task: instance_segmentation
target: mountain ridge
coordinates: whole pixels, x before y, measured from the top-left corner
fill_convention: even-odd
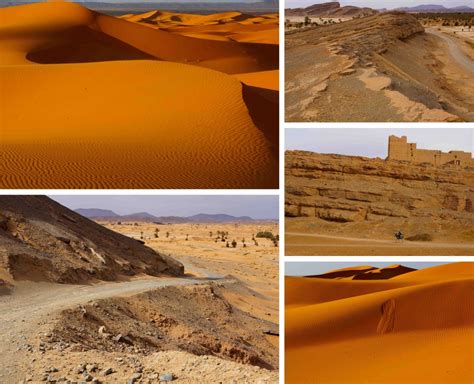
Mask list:
[[[201,213],[189,216],[158,216],[145,212],[138,212],[124,215],[120,215],[111,210],[107,210],[94,208],[79,208],[74,211],[90,219],[99,219],[106,220],[110,219],[119,220],[126,220],[147,221],[165,223],[193,223],[201,222],[214,223],[237,222],[271,221],[272,221],[277,219],[255,219],[249,216],[235,216],[223,213],[213,214]]]

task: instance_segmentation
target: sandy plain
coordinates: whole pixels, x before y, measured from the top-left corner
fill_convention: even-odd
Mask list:
[[[274,14],[255,17],[238,13],[227,13],[209,16],[153,13],[119,18],[100,14],[73,3],[39,3],[0,9],[0,78],[2,114],[0,121],[1,143],[0,186],[6,188],[266,188],[278,186],[278,18]]]
[[[285,381],[289,383],[307,383],[311,382],[334,383],[453,383],[470,382],[474,378],[472,345],[473,335],[473,309],[471,297],[474,270],[472,263],[456,263],[410,271],[399,265],[369,271],[370,266],[341,269],[329,276],[295,277],[286,277],[285,288],[285,328],[286,342]]]
[[[134,238],[139,239],[143,236],[146,245],[163,253],[171,255],[185,265],[186,272],[192,276],[209,278],[222,277],[230,275],[245,283],[248,287],[262,295],[264,299],[259,305],[236,298],[248,310],[274,322],[278,322],[278,276],[279,250],[270,239],[254,237],[258,245],[251,238],[259,232],[268,231],[278,235],[278,224],[274,222],[250,223],[190,223],[157,225],[152,223],[138,222],[136,226],[134,222],[117,224],[112,222],[98,221],[105,227]],[[227,247],[225,242],[216,239],[218,231],[228,232],[229,243],[236,239],[237,244],[236,248]],[[156,229],[159,229],[158,238],[155,237]],[[245,249],[241,240],[245,240]],[[214,271],[210,275],[207,271]]]

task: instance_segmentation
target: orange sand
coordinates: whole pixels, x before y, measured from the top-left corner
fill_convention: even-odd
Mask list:
[[[273,114],[278,111],[277,96],[278,46],[258,37],[251,43],[190,37],[171,31],[150,28],[141,22],[133,22],[96,13],[74,3],[39,3],[0,9],[0,188],[275,188],[278,184],[277,137]],[[278,34],[278,19],[269,17],[261,25]],[[201,16],[186,15],[186,20],[196,27],[202,25]],[[227,15],[211,15],[206,17],[216,23]],[[247,26],[234,22],[237,34]],[[247,33],[252,33],[256,24],[249,24]],[[262,117],[262,106],[266,107],[267,117]]]
[[[474,380],[473,347],[474,306],[472,299],[474,263],[455,263],[407,273],[389,278],[380,270],[382,279],[369,281],[353,280],[347,277],[347,269],[340,272],[343,278],[287,277],[285,297],[286,339],[286,383],[470,383]]]

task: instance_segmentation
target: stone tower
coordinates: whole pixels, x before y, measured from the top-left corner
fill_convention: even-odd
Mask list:
[[[438,166],[446,164],[450,164],[463,167],[474,166],[474,162],[472,158],[472,154],[468,152],[458,151],[443,152],[439,150],[434,150],[418,149],[416,143],[409,143],[406,136],[399,137],[391,135],[388,142],[388,155],[387,160],[409,161],[416,164],[425,163],[429,163]]]

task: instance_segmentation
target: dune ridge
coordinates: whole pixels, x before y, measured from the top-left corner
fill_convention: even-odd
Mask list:
[[[269,116],[278,110],[278,93],[273,72],[278,69],[278,45],[207,40],[154,29],[132,22],[94,12],[74,3],[42,3],[0,9],[0,79],[2,114],[0,121],[1,143],[0,186],[7,188],[262,188],[276,187],[278,181],[278,135],[275,136],[274,118],[258,114],[261,107],[270,108]],[[249,85],[254,90],[251,100],[243,94]],[[244,75],[242,81],[233,74]]]
[[[416,271],[410,271],[388,279],[367,281],[358,281],[341,279],[286,277],[286,295],[286,382],[305,382],[392,383],[400,382],[437,383],[469,382],[473,377],[472,360],[472,345],[474,310],[472,302],[473,275],[474,269],[472,263],[457,263]],[[429,358],[419,359],[421,348]],[[307,369],[317,363],[320,369]],[[364,366],[364,375],[360,371],[360,366]]]

